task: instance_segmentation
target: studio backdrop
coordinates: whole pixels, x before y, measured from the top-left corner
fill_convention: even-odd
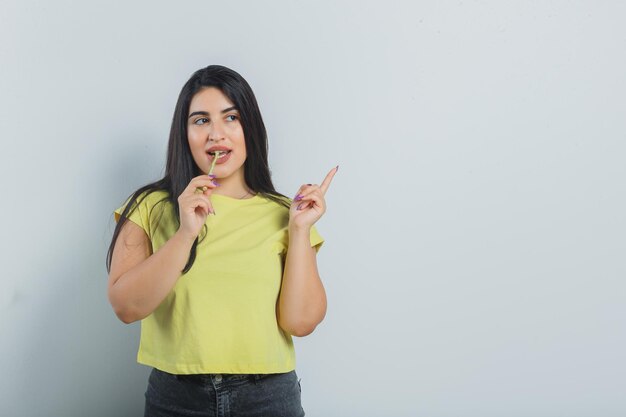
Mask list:
[[[320,183],[331,168],[341,165],[326,196],[327,211],[315,226],[326,241],[316,256],[329,303],[325,319],[310,336],[294,339],[304,409],[309,417],[382,416],[443,417],[626,416],[624,389],[626,338],[625,223],[626,89],[626,5],[617,1],[401,1],[147,2],[4,0],[0,5],[0,118],[3,239],[0,302],[0,416],[141,416],[149,369],[136,363],[140,323],[122,324],[108,303],[105,258],[114,227],[113,212],[137,188],[162,177],[171,120],[179,89],[195,70],[215,63],[239,71],[255,92],[268,133],[271,176],[279,192],[292,197],[302,183]]]

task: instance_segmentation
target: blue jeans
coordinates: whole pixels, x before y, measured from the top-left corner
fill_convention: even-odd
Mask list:
[[[303,417],[305,413],[301,405],[301,387],[295,370],[286,373],[270,374],[211,374],[175,375],[153,368],[149,378],[148,387],[145,394],[145,417],[252,417]]]

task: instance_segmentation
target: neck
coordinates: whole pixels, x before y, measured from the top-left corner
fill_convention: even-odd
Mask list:
[[[227,177],[218,177],[214,179],[221,185],[214,189],[212,193],[223,195],[228,197],[240,199],[241,198],[249,198],[255,194],[247,187],[244,180],[242,170],[239,170]]]

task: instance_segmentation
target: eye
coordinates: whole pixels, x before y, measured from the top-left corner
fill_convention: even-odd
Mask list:
[[[233,118],[237,119],[239,118],[235,115],[229,115],[226,117],[235,117]]]
[[[200,118],[195,121],[194,120],[194,124],[199,125],[201,125],[208,122],[208,118]],[[201,121],[202,121],[202,123],[198,123]]]

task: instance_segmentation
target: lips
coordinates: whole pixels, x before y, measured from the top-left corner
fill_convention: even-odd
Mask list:
[[[226,152],[228,152],[232,150],[228,148],[223,146],[214,146],[207,149],[207,153],[214,155],[215,153],[215,151]]]
[[[221,159],[230,154],[231,152],[232,151],[228,151],[226,152],[222,151],[221,150],[219,159]],[[215,157],[215,152],[209,152],[209,155],[213,157]]]
[[[216,162],[218,165],[223,163],[227,161],[231,155],[232,151],[228,150],[230,151],[223,152],[225,151],[220,152],[220,156],[218,160]],[[207,152],[209,159],[212,163],[215,157],[214,152]]]

